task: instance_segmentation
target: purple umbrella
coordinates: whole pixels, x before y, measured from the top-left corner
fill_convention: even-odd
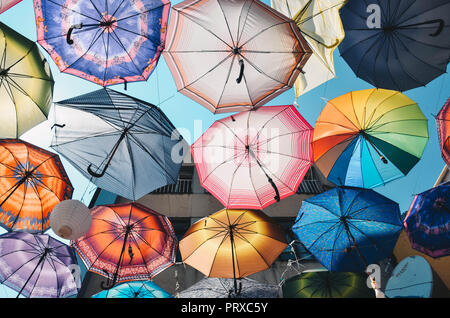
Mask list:
[[[76,263],[75,255],[70,247],[45,234],[34,234],[23,232],[12,232],[0,235],[0,282],[18,292],[17,296],[49,298],[61,297],[68,297],[77,294],[77,287],[73,276],[68,266]]]

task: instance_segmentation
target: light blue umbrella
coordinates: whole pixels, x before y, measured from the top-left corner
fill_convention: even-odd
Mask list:
[[[96,294],[91,297],[93,298],[174,298],[170,294],[157,285],[151,281],[140,282],[138,281],[131,282],[126,282],[118,285],[109,290],[105,290]]]

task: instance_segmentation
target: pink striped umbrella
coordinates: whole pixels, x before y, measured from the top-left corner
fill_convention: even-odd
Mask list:
[[[18,3],[22,1],[23,0],[0,0],[0,13],[2,13],[6,11]]]
[[[266,106],[238,114],[216,121],[191,147],[192,154],[194,159],[202,186],[218,199],[226,208],[235,209],[261,209],[295,193],[303,178],[313,162],[312,143],[313,129],[310,125],[293,106]]]

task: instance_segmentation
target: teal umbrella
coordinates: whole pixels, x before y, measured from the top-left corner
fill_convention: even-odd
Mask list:
[[[151,281],[140,282],[138,281],[131,282],[126,282],[118,285],[109,290],[105,290],[96,294],[91,297],[95,298],[174,298],[170,294],[157,285]]]

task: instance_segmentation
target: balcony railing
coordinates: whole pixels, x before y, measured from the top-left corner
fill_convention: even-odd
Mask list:
[[[191,194],[192,192],[192,180],[186,179],[179,179],[177,183],[175,184],[170,184],[160,188],[153,191],[152,194]]]

